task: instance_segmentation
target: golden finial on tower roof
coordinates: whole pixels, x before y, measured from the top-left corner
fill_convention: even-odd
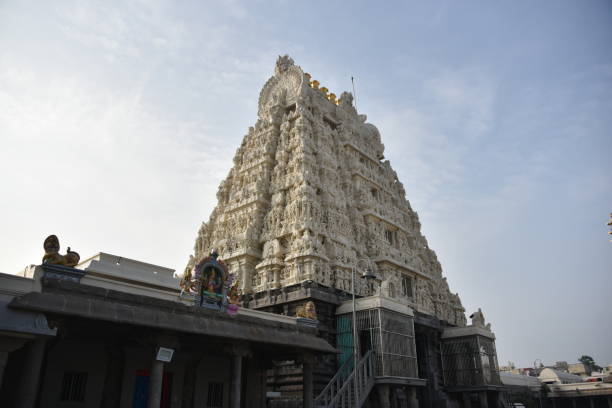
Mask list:
[[[334,93],[330,93],[328,96],[328,100],[333,103],[336,104],[337,104],[336,95]]]
[[[315,89],[319,89],[320,82],[316,80],[314,80],[310,82],[312,88]]]

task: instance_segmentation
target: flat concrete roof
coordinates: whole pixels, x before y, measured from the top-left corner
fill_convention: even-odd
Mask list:
[[[14,298],[9,304],[11,308],[37,312],[59,314],[126,324],[156,328],[223,338],[289,347],[295,349],[325,353],[338,353],[338,351],[322,338],[316,336],[317,329],[296,325],[292,325],[278,321],[263,319],[248,315],[231,315],[178,302],[131,294],[54,278],[42,278],[43,292],[31,292]]]
[[[408,306],[397,302],[381,295],[376,295],[374,296],[364,297],[355,299],[355,310],[358,311],[379,308],[389,310],[408,316],[414,316],[413,310]],[[352,300],[346,300],[336,310],[336,315],[352,313]]]

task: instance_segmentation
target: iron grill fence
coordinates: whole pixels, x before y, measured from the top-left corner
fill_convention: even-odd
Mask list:
[[[447,339],[442,342],[441,346],[443,365],[443,373],[444,381],[447,386],[468,386],[501,385],[495,347],[493,340],[477,335],[458,338]]]
[[[414,323],[412,317],[384,309],[378,308],[357,311],[356,315],[358,336],[360,344],[361,354],[364,355],[368,350],[372,350],[374,354],[374,367],[376,376],[391,376],[413,378],[418,377],[417,366],[416,349],[414,335]],[[352,327],[352,314],[338,315],[337,326],[337,344],[342,353],[340,357],[340,364],[344,363],[354,351]]]

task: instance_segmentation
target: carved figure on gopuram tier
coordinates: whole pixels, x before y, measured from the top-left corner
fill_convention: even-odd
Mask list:
[[[276,75],[286,72],[288,68],[294,64],[294,60],[287,55],[283,55],[285,56],[279,56],[276,63],[276,67],[275,72],[278,74]]]

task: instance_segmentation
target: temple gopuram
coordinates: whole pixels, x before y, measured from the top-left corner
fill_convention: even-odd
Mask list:
[[[370,406],[391,407],[498,406],[501,387],[493,333],[479,320],[468,327],[459,295],[451,292],[436,256],[421,233],[418,215],[410,206],[403,186],[385,155],[380,133],[354,106],[352,93],[344,92],[338,97],[297,66],[288,55],[277,59],[274,75],[266,82],[259,96],[258,119],[245,136],[234,157],[234,165],[217,190],[218,203],[207,222],[201,224],[186,274],[212,249],[217,250],[232,272],[238,275],[242,307],[296,317],[308,302],[316,312],[319,334],[340,351],[340,356],[324,356],[315,362],[314,406]],[[293,360],[275,361],[268,373],[268,388],[280,395],[271,406],[290,406],[303,393],[301,364]],[[364,384],[358,384],[357,376],[368,377]]]

